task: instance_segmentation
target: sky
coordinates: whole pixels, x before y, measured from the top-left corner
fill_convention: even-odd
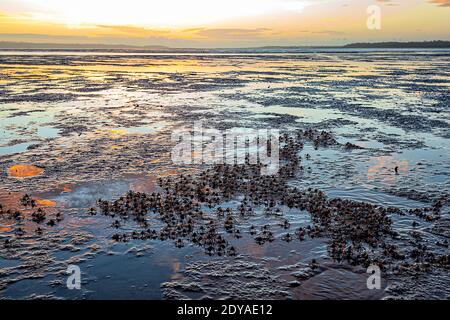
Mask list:
[[[0,41],[47,43],[114,44],[146,46],[157,45],[173,47],[196,47],[200,48],[314,45],[338,45],[356,42],[450,40],[450,0],[0,0]]]

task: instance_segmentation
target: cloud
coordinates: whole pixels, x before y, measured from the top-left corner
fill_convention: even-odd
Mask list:
[[[115,44],[138,45],[188,46],[219,46],[234,43],[239,43],[243,44],[264,41],[270,38],[276,38],[281,35],[268,28],[196,28],[182,29],[178,30],[174,29],[169,30],[145,28],[130,26],[120,26],[98,25],[93,29],[87,30],[87,34],[81,35],[56,35],[32,33],[8,33],[0,34],[0,41],[13,41],[38,43],[54,43],[67,44],[71,43],[90,44]]]
[[[430,2],[439,6],[444,7],[450,7],[450,1],[448,0],[427,0]]]
[[[426,0],[430,3],[437,5],[441,7],[450,7],[450,0]],[[397,1],[393,0],[376,0],[377,2],[385,4],[390,6],[394,6],[398,5]]]
[[[265,37],[270,30],[271,29],[265,28],[244,29],[238,28],[224,28],[208,29],[197,29],[192,32],[195,36],[203,38],[222,39],[252,39]]]
[[[11,42],[42,43],[71,44],[93,44],[97,45],[108,44],[134,45],[141,46],[152,45],[155,43],[165,45],[177,44],[177,39],[171,39],[161,36],[136,37],[124,36],[119,36],[116,34],[106,34],[98,36],[68,35],[35,34],[6,33],[2,34],[0,32],[0,42],[4,41]],[[182,46],[184,43],[180,43]]]
[[[156,36],[167,35],[171,33],[171,31],[167,30],[157,29],[153,29],[123,25],[125,26],[117,25],[96,25],[97,28],[110,30],[111,31],[117,32],[134,36]]]
[[[309,33],[316,34],[320,34],[334,36],[338,36],[347,35],[345,34],[347,33],[338,31],[330,30],[325,30],[321,31],[314,31]]]
[[[377,2],[385,4],[388,6],[396,6],[399,4],[395,2],[396,1],[390,0],[377,0]]]
[[[100,25],[96,25],[97,28],[104,29],[116,33],[124,34],[136,37],[157,37],[180,38],[187,38],[201,40],[231,40],[235,39],[240,40],[248,40],[262,38],[268,35],[270,35],[271,29],[267,28],[208,28],[203,27],[183,29],[179,30],[173,29],[155,29],[130,26]]]
[[[84,41],[88,39],[92,39],[92,37],[81,36],[61,35],[40,34],[26,33],[0,33],[0,41],[28,41],[33,42],[38,41],[42,42],[43,41],[56,41],[54,42],[69,41],[73,42],[76,41]]]

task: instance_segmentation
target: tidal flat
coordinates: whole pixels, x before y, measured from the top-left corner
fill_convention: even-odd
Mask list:
[[[450,227],[450,50],[370,51],[343,50],[291,53],[179,54],[72,52],[0,52],[0,299],[450,299],[449,249]],[[280,172],[273,176],[261,176],[257,164],[175,165],[170,157],[174,146],[171,136],[175,130],[191,131],[195,121],[202,121],[204,127],[225,130],[235,128],[280,129]],[[81,270],[81,290],[69,290],[66,285],[68,265],[78,265]],[[367,289],[367,267],[374,264],[381,267],[381,290]]]

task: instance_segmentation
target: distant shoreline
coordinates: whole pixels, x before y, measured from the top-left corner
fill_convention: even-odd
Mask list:
[[[435,41],[411,42],[387,42],[365,43],[353,43],[340,46],[275,46],[232,48],[176,48],[161,46],[131,46],[116,44],[118,45],[90,44],[67,44],[45,43],[10,42],[0,41],[0,50],[8,51],[17,50],[27,50],[34,51],[38,50],[51,51],[65,51],[69,50],[78,52],[87,51],[119,52],[168,53],[242,53],[250,52],[290,52],[314,50],[370,49],[450,49],[450,41],[445,41],[437,40]]]

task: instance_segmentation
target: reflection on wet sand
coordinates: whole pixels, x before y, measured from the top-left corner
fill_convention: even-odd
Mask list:
[[[17,165],[15,165],[8,168],[8,172],[9,176],[17,178],[27,178],[36,176],[42,174],[45,170],[42,168],[37,167],[33,165],[21,164]]]
[[[382,156],[378,157],[374,157],[370,158],[370,163],[372,164],[368,169],[367,173],[367,177],[368,181],[378,180],[385,184],[392,185],[396,183],[398,175],[408,175],[409,171],[409,164],[407,160],[397,160],[392,156]]]
[[[52,207],[56,206],[57,203],[54,201],[46,199],[37,199],[36,202],[38,206],[47,207]]]

